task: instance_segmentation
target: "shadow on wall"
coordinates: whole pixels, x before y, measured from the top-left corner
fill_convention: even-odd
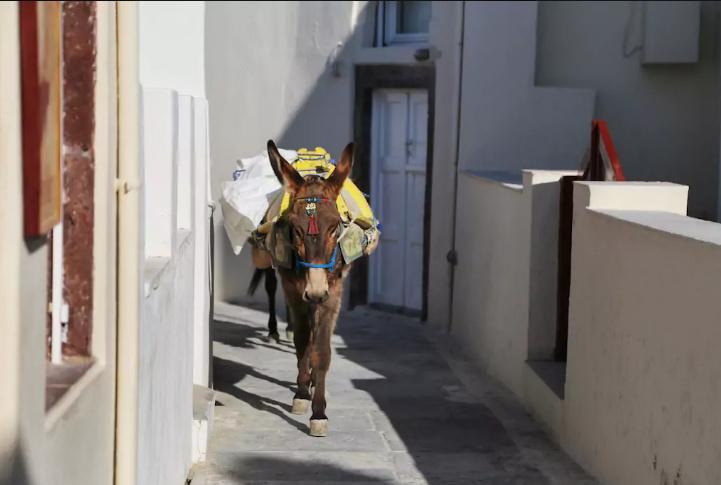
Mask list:
[[[28,473],[28,468],[25,459],[21,444],[16,444],[14,450],[7,456],[3,456],[0,462],[0,485],[24,485],[33,483]]]
[[[253,156],[264,150],[268,139],[274,139],[281,148],[293,148],[323,146],[335,157],[352,138],[353,114],[353,50],[361,44],[362,30],[349,30],[352,6],[350,2],[321,2],[302,8],[291,6],[286,9],[252,9],[246,6],[208,2],[206,13],[206,81],[210,112],[211,177],[213,198],[217,201],[221,194],[221,182],[229,180],[239,158]],[[246,246],[238,257],[233,253],[222,224],[222,214],[216,215],[215,273],[216,300],[246,304],[255,303],[266,305],[266,293],[261,285],[253,298],[246,294],[253,270],[250,253]],[[280,36],[261,47],[262,38],[255,39],[253,45],[244,50],[240,49],[231,57],[220,53],[228,50],[228,41],[241,46],[249,39],[237,38],[244,27],[236,23],[250,21],[239,17],[244,12],[257,22],[273,21],[278,30],[247,26],[263,37],[278,32]],[[280,316],[285,316],[285,306],[280,286],[275,296]],[[339,60],[338,72],[333,69],[332,58]],[[226,24],[233,33],[220,35]],[[268,19],[262,18],[268,11],[273,15]],[[235,72],[238,77],[229,82]]]

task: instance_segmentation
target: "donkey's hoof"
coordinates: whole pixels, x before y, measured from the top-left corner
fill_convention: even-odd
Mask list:
[[[286,330],[286,340],[293,342],[294,340],[294,331],[290,330]]]
[[[268,341],[274,340],[277,343],[281,342],[280,341],[280,336],[278,332],[277,331],[275,332],[270,332],[267,338],[267,342]]]
[[[327,436],[328,432],[328,419],[310,419],[310,435],[316,437],[323,437]]]
[[[310,400],[306,399],[293,398],[291,413],[299,415],[306,414],[309,408]]]

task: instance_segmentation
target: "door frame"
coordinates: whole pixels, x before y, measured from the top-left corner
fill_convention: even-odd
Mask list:
[[[373,90],[378,89],[425,89],[428,93],[428,111],[426,181],[424,206],[422,302],[421,321],[427,320],[428,295],[430,223],[431,207],[435,97],[435,65],[355,65],[354,121],[353,136],[355,144],[353,179],[360,189],[366,193],[371,193],[371,159]],[[350,281],[349,308],[368,303],[368,260],[363,258],[355,262]]]

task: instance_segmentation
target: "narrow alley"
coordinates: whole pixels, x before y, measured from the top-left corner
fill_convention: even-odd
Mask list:
[[[341,314],[333,341],[334,352],[329,379],[328,412],[331,433],[325,439],[308,436],[308,416],[296,416],[289,413],[295,378],[295,357],[291,342],[270,343],[265,340],[267,313],[251,309],[224,305],[217,307],[213,330],[216,406],[207,459],[194,470],[192,485],[207,485],[299,483],[308,484],[326,483],[481,484],[575,484],[596,483],[548,439],[512,396],[466,360],[446,339],[418,324],[418,320],[364,309]]]

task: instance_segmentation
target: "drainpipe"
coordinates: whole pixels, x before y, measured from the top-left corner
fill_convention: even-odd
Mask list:
[[[57,366],[62,363],[62,330],[61,315],[63,304],[63,223],[61,221],[52,228],[52,256],[51,285],[51,362]]]
[[[135,485],[137,475],[138,407],[138,350],[141,291],[141,193],[140,136],[139,132],[140,108],[138,62],[138,7],[136,2],[117,2],[118,138],[118,175],[117,184],[118,194],[117,339],[115,478],[115,485]]]
[[[454,286],[455,268],[457,264],[456,241],[456,228],[458,193],[459,156],[461,125],[463,76],[465,24],[465,14],[466,4],[465,0],[461,4],[460,25],[458,69],[458,83],[456,113],[456,131],[453,188],[453,199],[451,219],[452,220],[451,229],[452,240],[451,241],[451,248],[447,255],[447,259],[450,265],[449,306],[447,332],[451,332],[453,317]]]

